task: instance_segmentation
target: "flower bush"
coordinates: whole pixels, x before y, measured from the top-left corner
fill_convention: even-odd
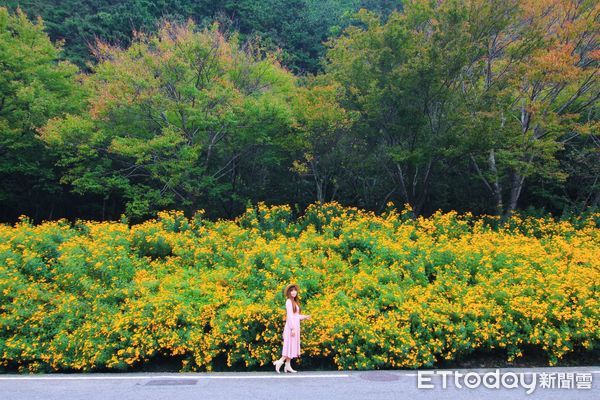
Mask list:
[[[428,218],[412,218],[410,208],[397,213],[390,203],[382,215],[333,203],[310,205],[303,215],[293,219],[290,207],[259,204],[234,220],[204,220],[202,210],[189,220],[179,211],[162,212],[154,219],[131,227],[122,222],[55,221],[34,225],[24,216],[13,226],[0,224],[0,370],[37,371],[63,371],[124,370],[152,361],[154,356],[180,357],[183,372],[224,368],[265,366],[280,354],[285,312],[282,286],[293,280],[301,286],[302,310],[314,317],[302,324],[303,357],[320,357],[338,369],[405,368],[430,367],[441,361],[463,359],[476,351],[497,352],[513,362],[528,348],[545,355],[551,366],[573,351],[598,351],[600,333],[599,314],[600,251],[599,214],[565,220],[515,215],[505,222],[490,216],[438,212]]]

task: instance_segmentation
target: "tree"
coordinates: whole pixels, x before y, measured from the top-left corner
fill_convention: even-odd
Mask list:
[[[381,1],[341,0],[163,0],[159,1],[131,0],[117,2],[110,0],[83,1],[79,0],[5,0],[5,4],[10,8],[22,7],[29,15],[42,17],[45,21],[51,40],[65,40],[65,57],[87,71],[87,63],[95,61],[88,48],[95,43],[96,38],[125,47],[131,43],[133,31],[156,32],[162,20],[181,23],[191,18],[200,26],[208,26],[216,19],[240,32],[243,39],[259,35],[264,45],[269,45],[271,50],[282,49],[282,64],[296,73],[316,72],[320,69],[319,60],[325,50],[322,43],[330,34],[330,30],[343,23],[343,15],[349,11],[356,11],[360,6],[371,7],[385,14],[400,4],[400,0]]]
[[[0,201],[6,217],[16,217],[20,213],[27,213],[37,218],[43,215],[39,205],[50,204],[50,213],[43,217],[52,218],[52,206],[60,202],[62,189],[59,184],[53,165],[55,158],[36,137],[36,129],[44,125],[49,118],[63,115],[68,112],[76,112],[81,105],[82,93],[78,90],[75,80],[78,69],[70,63],[59,61],[61,45],[52,43],[45,32],[43,22],[39,18],[34,24],[29,20],[23,11],[19,9],[14,13],[9,13],[6,7],[0,7],[0,180],[2,184],[0,191]]]
[[[560,0],[541,2],[534,0],[495,1],[471,0],[452,0],[439,2],[416,0],[407,2],[402,13],[392,12],[384,24],[377,15],[364,10],[357,15],[357,24],[346,29],[343,36],[330,40],[325,74],[344,87],[346,95],[340,100],[343,107],[360,112],[361,119],[352,133],[365,139],[365,152],[383,155],[379,158],[381,169],[391,177],[388,195],[397,193],[418,213],[422,212],[435,179],[443,179],[443,173],[460,167],[463,175],[470,175],[466,161],[474,168],[473,172],[489,191],[496,213],[508,216],[516,209],[526,182],[566,181],[568,167],[560,159],[564,144],[582,135],[593,135],[597,132],[598,68],[598,3],[592,1]],[[459,176],[463,186],[467,177]],[[455,184],[455,192],[464,189]]]
[[[128,199],[127,214],[134,218],[142,218],[164,207],[184,207],[190,214],[200,207],[231,212],[234,205],[244,206],[247,198],[240,190],[240,185],[252,183],[256,178],[248,175],[255,163],[277,163],[277,143],[289,132],[292,118],[288,98],[294,95],[295,77],[280,66],[274,54],[265,54],[252,42],[241,43],[236,32],[227,37],[216,24],[199,31],[192,21],[183,25],[166,22],[156,35],[138,34],[126,50],[99,41],[94,50],[100,61],[84,82],[90,93],[89,106],[85,113],[52,120],[43,130],[42,139],[62,151],[61,163],[70,171],[63,178],[82,193],[100,193],[106,196],[121,195]]]
[[[334,200],[342,179],[339,174],[342,167],[343,151],[346,147],[342,144],[348,135],[357,115],[342,108],[337,101],[340,91],[339,86],[334,83],[320,82],[320,77],[313,79],[309,79],[307,85],[300,88],[293,100],[296,130],[294,135],[295,141],[287,148],[297,155],[293,162],[292,170],[296,172],[303,177],[307,177],[313,181],[315,190],[315,199],[321,203]]]
[[[409,203],[417,214],[421,213],[427,199],[434,170],[447,149],[448,134],[452,126],[451,114],[456,102],[455,90],[462,67],[469,59],[469,33],[461,29],[465,14],[460,4],[453,2],[436,10],[426,2],[408,3],[404,13],[393,12],[384,24],[376,14],[363,10],[356,16],[363,26],[350,26],[341,37],[330,41],[327,56],[326,74],[345,88],[346,97],[342,98],[342,106],[362,114],[356,133],[364,136],[370,147],[364,151],[380,154],[380,169],[391,177],[391,186],[386,197],[399,192],[403,202]]]
[[[490,28],[485,38],[485,51],[479,61],[466,69],[463,92],[477,129],[468,126],[464,129],[478,136],[472,140],[478,142],[471,156],[479,176],[494,198],[497,212],[507,216],[515,210],[527,179],[538,178],[565,181],[567,177],[564,166],[559,163],[558,155],[566,143],[578,136],[597,132],[597,117],[586,112],[593,108],[600,95],[598,83],[598,61],[600,53],[597,40],[599,5],[594,1],[560,0],[540,3],[534,0],[501,2],[490,7],[489,2],[473,1],[474,23]],[[482,172],[480,159],[486,159],[488,171]]]

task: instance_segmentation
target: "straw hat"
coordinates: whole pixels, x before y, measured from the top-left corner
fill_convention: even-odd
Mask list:
[[[291,283],[287,285],[286,286],[283,291],[283,295],[285,298],[290,287],[295,286],[298,288],[299,286],[295,283]]]

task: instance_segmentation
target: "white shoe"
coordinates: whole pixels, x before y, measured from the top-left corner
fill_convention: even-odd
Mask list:
[[[291,365],[291,361],[289,360],[288,359],[285,363],[284,371],[287,373],[288,372],[292,373],[296,373],[297,371],[293,369],[292,369]]]
[[[276,372],[279,373],[280,373],[280,368],[284,361],[280,359],[279,360],[273,361],[273,365],[275,365]]]

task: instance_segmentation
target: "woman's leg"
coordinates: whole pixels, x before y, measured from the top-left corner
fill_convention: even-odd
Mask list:
[[[293,373],[298,371],[293,369],[291,365],[291,361],[292,359],[288,357],[286,357],[285,366],[286,364],[286,370],[288,370]]]

